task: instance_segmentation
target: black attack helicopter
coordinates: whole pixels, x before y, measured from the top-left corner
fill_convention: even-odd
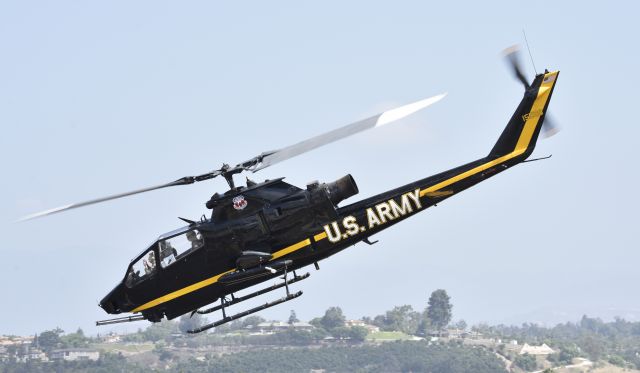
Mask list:
[[[161,188],[190,184],[222,176],[227,180],[230,189],[222,194],[215,193],[205,205],[212,210],[211,217],[195,221],[182,218],[188,225],[163,235],[130,262],[124,277],[116,287],[100,301],[100,306],[109,314],[131,313],[135,315],[96,322],[101,325],[140,320],[159,321],[164,317],[172,319],[187,313],[207,314],[221,309],[223,318],[188,332],[197,333],[301,296],[303,291],[291,292],[288,286],[309,277],[309,273],[299,275],[294,271],[312,264],[319,270],[318,262],[361,241],[372,245],[371,236],[472,186],[527,160],[534,150],[558,76],[559,71],[539,73],[530,85],[520,69],[515,52],[510,50],[507,55],[517,77],[525,87],[524,96],[496,143],[487,156],[455,168],[342,207],[338,206],[340,202],[358,193],[358,187],[350,174],[334,182],[324,183],[312,182],[303,189],[287,183],[282,178],[256,183],[247,179],[247,186],[236,186],[233,176],[244,171],[256,171],[350,135],[403,118],[440,100],[443,94],[394,109],[276,151],[265,152],[233,167],[224,164],[222,168],[201,175],[184,177],[169,183],[52,209],[23,218],[25,220]],[[286,296],[232,315],[227,315],[226,307],[284,287]],[[281,282],[242,296],[236,296],[236,292],[280,276]],[[201,309],[218,301],[218,305]]]

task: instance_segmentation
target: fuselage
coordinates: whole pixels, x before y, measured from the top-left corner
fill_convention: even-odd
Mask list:
[[[292,261],[289,270],[299,269],[324,259],[373,235],[525,160],[530,156],[535,146],[557,77],[559,72],[539,74],[531,85],[496,144],[488,156],[452,169],[339,208],[329,192],[321,195],[308,186],[306,191],[286,183],[279,179],[239,190],[219,200],[224,202],[207,204],[214,209],[213,218],[193,223],[182,229],[160,237],[151,247],[133,261],[123,281],[101,301],[101,306],[109,313],[140,312],[150,321],[157,321],[164,316],[170,319],[204,306],[222,297],[280,275],[267,272],[244,281],[229,283],[224,281],[225,275],[238,272],[237,259],[249,250],[269,254],[269,263],[284,259]],[[201,242],[185,255],[174,255],[174,261],[164,266],[160,264],[142,281],[136,282],[134,286],[126,286],[134,265],[145,260],[145,256],[152,251],[159,260],[167,255],[162,244],[190,232],[197,232],[200,242],[190,238],[189,243]]]

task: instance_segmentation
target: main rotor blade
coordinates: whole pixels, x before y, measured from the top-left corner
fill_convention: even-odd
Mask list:
[[[49,215],[77,208],[125,197],[150,191],[174,186],[191,184],[195,182],[211,178],[219,175],[219,171],[214,171],[214,172],[193,177],[194,176],[187,176],[169,183],[149,187],[127,192],[99,198],[77,203],[70,204],[32,214],[18,219],[17,222],[21,222]]]
[[[350,124],[281,149],[271,152],[264,153],[260,156],[261,160],[252,171],[255,172],[262,169],[325,145],[339,140],[369,129],[382,126],[410,115],[439,101],[447,95],[444,93],[393,109],[384,112],[366,119]]]
[[[364,120],[359,121],[279,150],[270,152],[265,152],[247,161],[241,163],[232,168],[226,164],[220,169],[196,176],[187,176],[169,183],[154,186],[77,203],[66,205],[29,215],[19,219],[18,222],[29,220],[69,210],[146,192],[173,186],[184,185],[213,178],[222,175],[229,181],[234,174],[247,170],[256,171],[324,145],[352,135],[370,128],[378,127],[405,117],[431,105],[443,98],[447,94],[441,94],[436,96],[393,109]]]

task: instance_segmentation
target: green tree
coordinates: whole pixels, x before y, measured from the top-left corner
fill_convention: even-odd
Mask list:
[[[145,340],[155,342],[169,337],[172,333],[177,332],[177,327],[175,322],[166,320],[162,320],[161,322],[154,323],[148,326],[143,333]]]
[[[583,316],[580,322],[580,326],[585,329],[589,330],[595,333],[599,333],[601,331],[605,328],[605,326],[601,319],[597,318],[589,318],[588,316],[584,315]]]
[[[428,301],[427,315],[433,325],[440,330],[447,326],[451,320],[453,307],[450,302],[450,298],[446,291],[442,289],[433,291]]]
[[[329,331],[335,328],[344,326],[346,319],[340,307],[331,307],[325,311],[325,315],[321,318],[320,323],[324,329]]]
[[[6,352],[9,359],[9,362],[15,362],[18,352],[18,345],[14,344],[12,345],[8,345],[6,348]]]
[[[428,316],[426,311],[421,315],[420,322],[417,329],[416,334],[427,336],[428,333],[431,328],[431,321]]]
[[[61,336],[60,338],[62,346],[66,348],[83,348],[88,347],[90,340],[84,334],[83,330],[80,327],[76,332]]]
[[[361,326],[355,326],[350,328],[350,330],[349,337],[350,337],[352,341],[359,342],[363,342],[368,334],[369,333],[367,329]]]
[[[48,352],[56,348],[60,348],[62,344],[61,335],[64,331],[60,327],[52,330],[48,330],[41,333],[38,338],[38,344],[44,351]]]
[[[315,329],[311,330],[310,335],[311,339],[314,340],[320,340],[328,336],[328,332],[324,329],[321,327],[316,327]]]
[[[571,346],[562,347],[558,356],[558,359],[560,363],[568,364],[572,364],[573,359],[579,356],[579,352],[575,345],[571,345]]]
[[[339,339],[343,339],[350,338],[351,334],[351,328],[344,326],[340,326],[338,327],[332,328],[330,333],[334,338]]]
[[[613,355],[611,356],[610,356],[608,361],[612,364],[620,367],[624,367],[626,366],[626,362],[625,361],[621,356],[617,355]]]
[[[167,351],[166,344],[163,342],[159,342],[155,344],[153,352],[158,355],[159,360],[164,361],[172,360],[174,356],[172,352],[168,350]]]
[[[242,320],[242,324],[245,328],[248,326],[257,326],[262,323],[266,321],[264,318],[259,316],[254,315],[252,316],[246,317]]]
[[[316,328],[320,328],[324,329],[324,327],[322,323],[322,317],[315,317],[309,321],[309,325],[310,324],[316,327]]]
[[[420,326],[422,319],[422,315],[418,312],[414,311],[410,305],[395,306],[392,310],[386,312],[385,316],[379,315],[374,320],[375,325],[386,331],[401,331],[408,334],[415,334]]]
[[[299,322],[299,319],[298,319],[295,311],[291,309],[289,319],[288,318],[288,323],[289,325],[293,325],[295,323]]]
[[[537,367],[537,363],[535,357],[526,353],[524,355],[520,355],[514,359],[514,364],[526,371],[532,371],[536,369]]]
[[[467,324],[465,320],[462,319],[458,321],[454,324],[455,329],[456,328],[462,330],[466,330],[468,325]]]
[[[180,317],[178,325],[178,329],[183,333],[186,334],[189,330],[193,330],[198,328],[204,325],[205,320],[200,314],[196,313],[191,317],[190,314],[186,314]]]
[[[242,321],[242,326],[245,328],[249,326],[255,327],[262,323],[266,321],[263,317],[255,315],[254,315],[246,317]]]
[[[584,351],[588,354],[590,359],[596,362],[602,357],[604,350],[603,343],[592,336],[588,336],[582,340],[580,344]]]
[[[138,328],[137,332],[135,333],[127,334],[122,337],[122,341],[124,342],[141,343],[145,341],[145,336],[141,328]]]

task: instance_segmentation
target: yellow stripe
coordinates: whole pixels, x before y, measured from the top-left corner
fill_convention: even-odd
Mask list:
[[[136,313],[145,310],[174,299],[197,290],[210,285],[218,281],[221,276],[228,273],[234,270],[229,270],[227,271],[207,279],[170,293],[146,303],[136,308],[131,312]]]
[[[273,259],[277,259],[283,256],[291,253],[298,250],[311,244],[310,238],[305,240],[300,242],[296,244],[292,245],[273,254]]]
[[[314,237],[314,241],[318,242],[319,241],[327,237],[326,231],[321,233],[317,234]]]
[[[522,154],[526,151],[538,123],[540,116],[529,117],[525,123],[523,130],[513,151],[506,155],[476,167],[430,187],[424,189],[420,191],[420,198],[429,193],[437,191],[452,184],[490,168]],[[548,80],[548,82],[543,82],[539,90],[536,98],[530,112],[542,112],[547,101],[558,72],[546,73],[543,80]]]
[[[452,190],[446,190],[444,191],[438,191],[426,193],[426,196],[429,197],[441,197],[450,195],[454,194]]]
[[[133,314],[156,306],[205,287],[213,284],[217,282],[219,278],[226,274],[235,271],[232,269],[219,274],[204,280],[167,294],[144,304],[131,311]],[[273,254],[273,259],[276,259],[305,247],[311,244],[310,239],[306,239],[297,243],[280,250]]]

